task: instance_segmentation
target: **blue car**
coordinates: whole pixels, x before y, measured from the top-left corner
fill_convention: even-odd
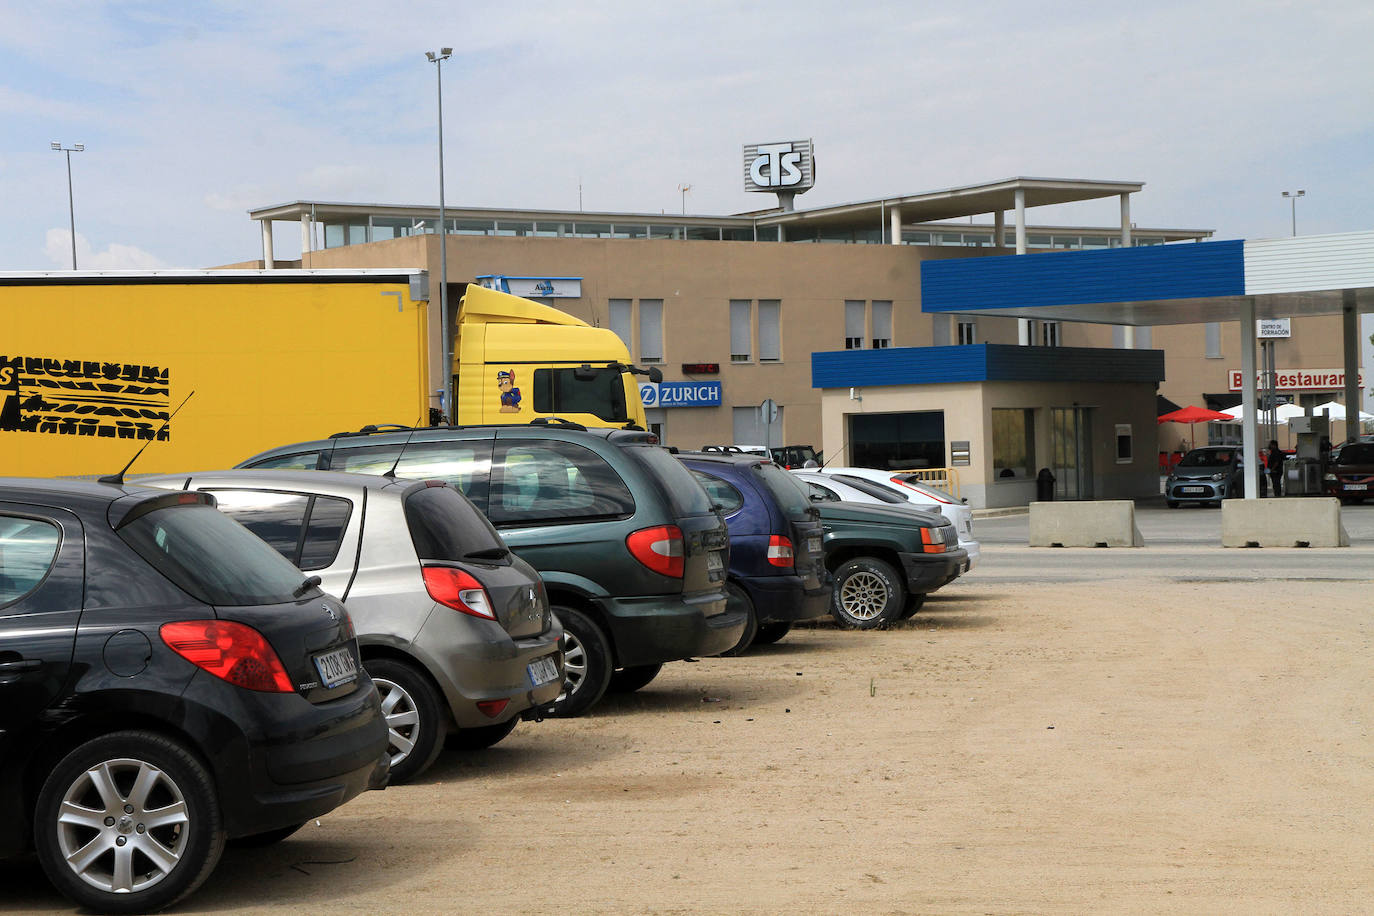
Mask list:
[[[754,644],[770,644],[782,638],[796,621],[813,619],[828,613],[833,584],[824,562],[823,531],[818,512],[803,489],[792,476],[765,457],[740,453],[681,453],[678,457],[700,482],[725,517],[729,529],[730,545],[727,590],[728,606],[744,610],[749,621],[738,643],[721,655],[738,655]]]

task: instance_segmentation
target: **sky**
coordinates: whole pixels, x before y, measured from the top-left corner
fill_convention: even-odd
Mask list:
[[[800,209],[1025,176],[1145,182],[1131,204],[1137,226],[1216,230],[1217,239],[1288,236],[1292,211],[1281,191],[1304,189],[1295,212],[1300,235],[1374,229],[1374,9],[1368,0],[1085,2],[717,2],[400,2],[51,2],[0,5],[0,270],[65,270],[71,262],[66,160],[49,142],[86,145],[70,158],[79,264],[82,269],[201,268],[261,257],[260,233],[247,210],[297,200],[436,205],[438,198],[436,69],[423,52],[453,46],[443,71],[446,200],[449,205],[578,210],[643,212],[733,213],[773,206],[774,196],[743,191],[743,144],[812,137],[817,186],[796,201]],[[1115,199],[1029,211],[1033,223],[1111,225],[1120,220]],[[300,234],[284,226],[277,234],[276,257],[297,257]]]

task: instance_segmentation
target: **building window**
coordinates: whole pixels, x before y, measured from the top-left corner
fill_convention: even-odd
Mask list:
[[[1042,346],[1051,347],[1056,347],[1061,345],[1061,323],[1056,321],[1040,321],[1040,342]]]
[[[865,300],[845,300],[845,350],[862,349],[865,336],[866,304]]]
[[[872,304],[872,348],[877,349],[890,347],[892,338],[892,301],[874,300]]]
[[[1014,409],[992,408],[991,413],[993,440],[993,471],[995,479],[1030,479],[1033,475],[1032,470],[1035,464],[1034,445],[1034,411],[1030,409]]]
[[[759,362],[781,362],[780,300],[759,300],[758,307]]]
[[[1131,424],[1115,424],[1116,448],[1116,464],[1128,464],[1133,462],[1133,437]]]
[[[640,299],[639,304],[639,360],[644,363],[662,363],[664,358],[662,322],[663,299]]]
[[[628,299],[610,299],[609,304],[609,327],[621,340],[628,350],[632,348],[632,302]]]
[[[1222,358],[1221,331],[1221,325],[1217,322],[1205,323],[1205,358],[1214,359]]]
[[[752,304],[750,300],[730,300],[730,358],[732,363],[749,363],[752,358],[751,308]]]
[[[960,319],[957,325],[957,341],[958,345],[973,345],[976,341],[976,323],[974,319]]]

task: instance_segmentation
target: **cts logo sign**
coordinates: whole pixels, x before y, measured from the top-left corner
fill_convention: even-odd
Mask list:
[[[747,191],[779,191],[802,192],[814,185],[814,159],[811,140],[801,140],[750,145],[744,146],[745,187]]]

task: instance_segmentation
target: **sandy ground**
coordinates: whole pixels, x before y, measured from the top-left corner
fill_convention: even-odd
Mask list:
[[[1096,912],[1259,913],[1374,913],[1374,582],[1305,582],[1164,583],[1148,578],[1051,585],[980,583],[976,573],[930,600],[915,620],[883,633],[806,628],[744,658],[674,664],[641,693],[611,697],[585,719],[523,724],[506,742],[485,753],[443,756],[421,783],[366,795],[269,851],[232,851],[181,912],[418,913],[1069,913]],[[70,911],[30,862],[0,864],[0,910]]]

